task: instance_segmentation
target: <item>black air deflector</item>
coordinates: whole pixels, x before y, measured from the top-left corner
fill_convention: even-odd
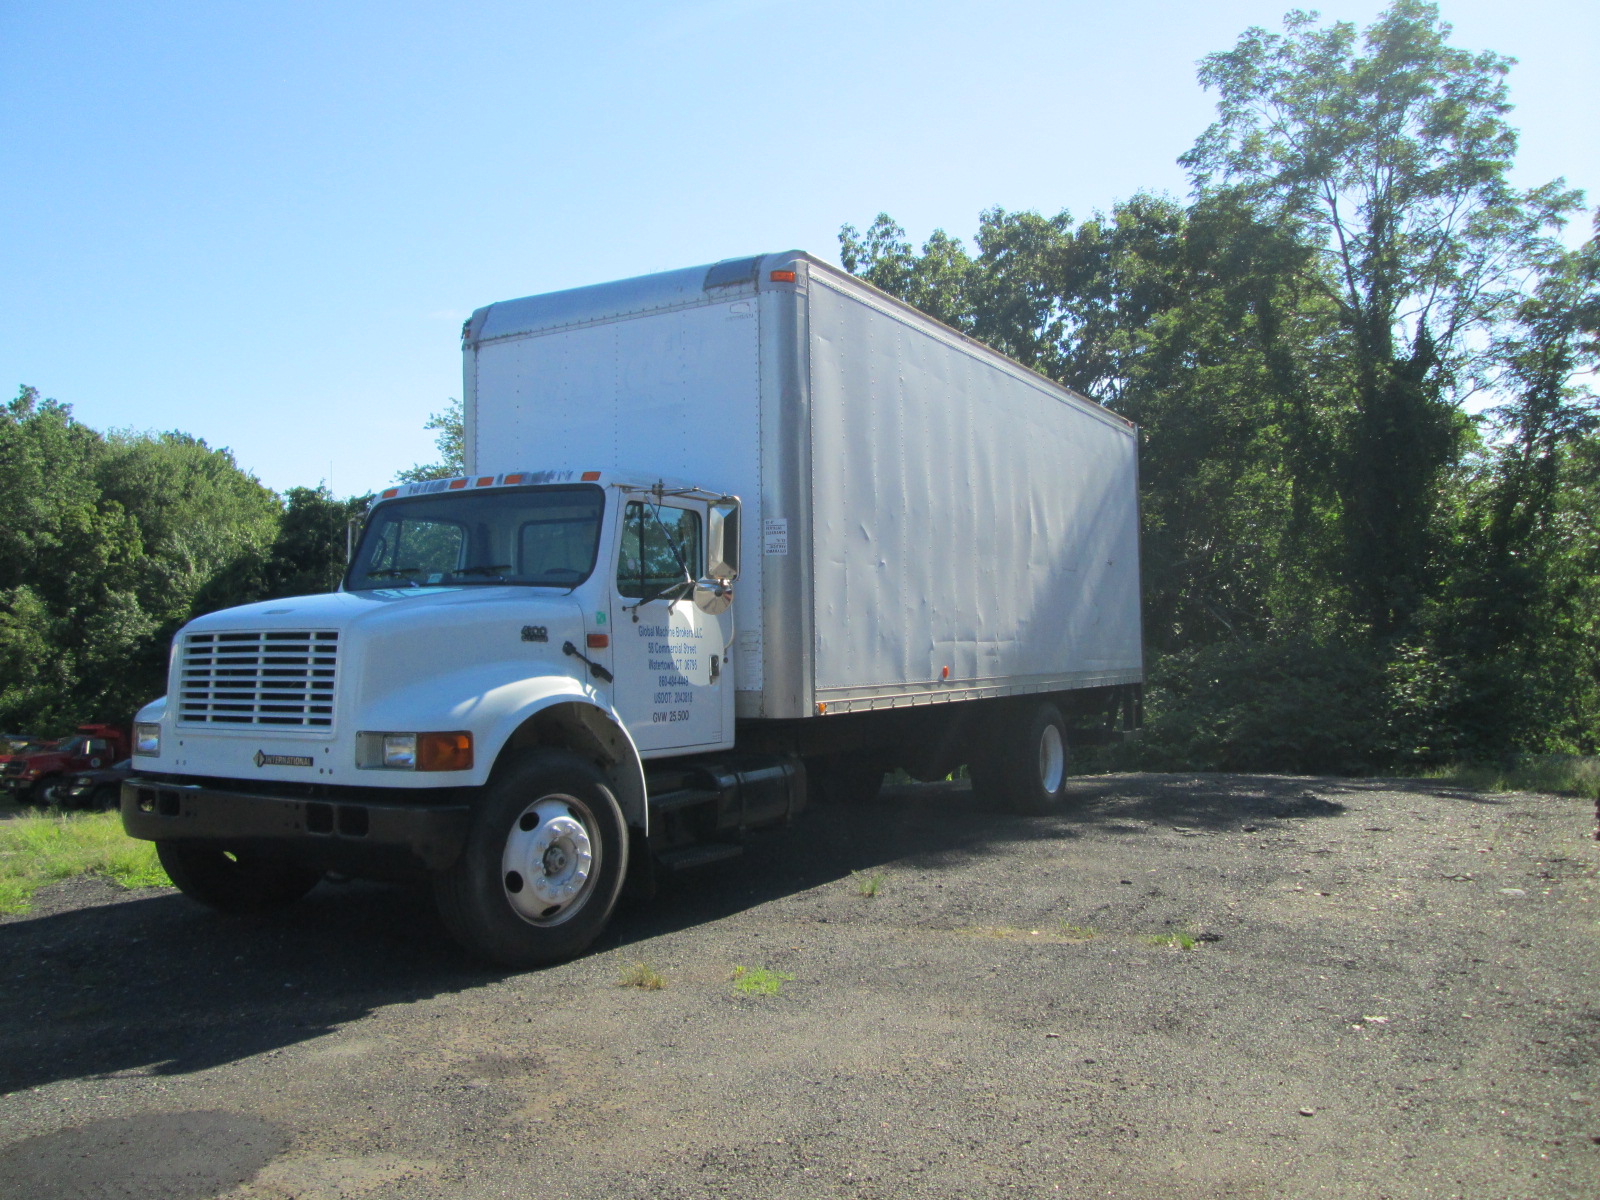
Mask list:
[[[708,270],[703,287],[708,291],[713,289],[751,284],[756,282],[763,256],[756,256],[751,258],[723,260],[715,264]]]

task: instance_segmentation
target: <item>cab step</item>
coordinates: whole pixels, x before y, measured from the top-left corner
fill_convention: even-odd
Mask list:
[[[661,852],[655,856],[656,865],[662,870],[674,872],[686,870],[737,857],[745,851],[742,845],[720,842],[708,842],[677,848]]]

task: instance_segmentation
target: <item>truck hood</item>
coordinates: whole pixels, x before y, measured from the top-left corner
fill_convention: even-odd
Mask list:
[[[585,644],[585,618],[578,602],[561,589],[487,585],[401,588],[304,596],[247,605],[198,617],[180,632],[179,641],[192,634],[235,631],[309,631],[338,633],[337,695],[334,724],[423,680],[476,671],[507,678],[540,675],[576,676],[577,660],[563,654],[563,643]]]
[[[4,765],[5,772],[11,774],[60,772],[67,767],[69,760],[66,756],[53,752],[41,752],[29,755],[10,757]]]
[[[429,605],[469,601],[486,593],[518,592],[546,597],[556,593],[549,589],[474,586],[401,588],[316,594],[258,602],[218,611],[194,619],[183,628],[182,633],[246,629],[342,629],[361,619],[375,616],[396,605],[425,603]]]

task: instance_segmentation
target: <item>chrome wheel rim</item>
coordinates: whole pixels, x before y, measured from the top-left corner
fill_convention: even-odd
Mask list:
[[[512,824],[502,856],[501,883],[508,905],[523,920],[533,925],[548,926],[560,924],[578,912],[591,892],[600,867],[600,846],[591,833],[595,823],[592,813],[582,801],[568,794],[549,795],[527,806]]]
[[[1046,726],[1040,741],[1038,759],[1040,785],[1046,794],[1052,795],[1061,787],[1065,777],[1066,751],[1064,739],[1059,728],[1052,724]]]

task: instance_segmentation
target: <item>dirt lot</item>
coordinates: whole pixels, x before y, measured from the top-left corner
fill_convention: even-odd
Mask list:
[[[416,1197],[1466,1197],[1591,1198],[1600,1193],[1600,859],[1589,805],[1545,796],[1492,797],[1413,783],[1264,777],[1117,776],[1080,782],[1081,807],[1056,818],[1014,819],[980,809],[962,783],[893,789],[870,809],[817,809],[738,860],[684,879],[658,901],[625,909],[596,953],[555,969],[512,975],[469,965],[449,946],[422,895],[388,887],[326,885],[276,921],[227,922],[168,892],[123,893],[93,880],[56,885],[30,914],[0,924],[0,1196],[235,1200]],[[738,965],[792,975],[778,995],[741,995],[729,978]],[[618,986],[622,970],[641,960],[666,978],[661,991]]]

